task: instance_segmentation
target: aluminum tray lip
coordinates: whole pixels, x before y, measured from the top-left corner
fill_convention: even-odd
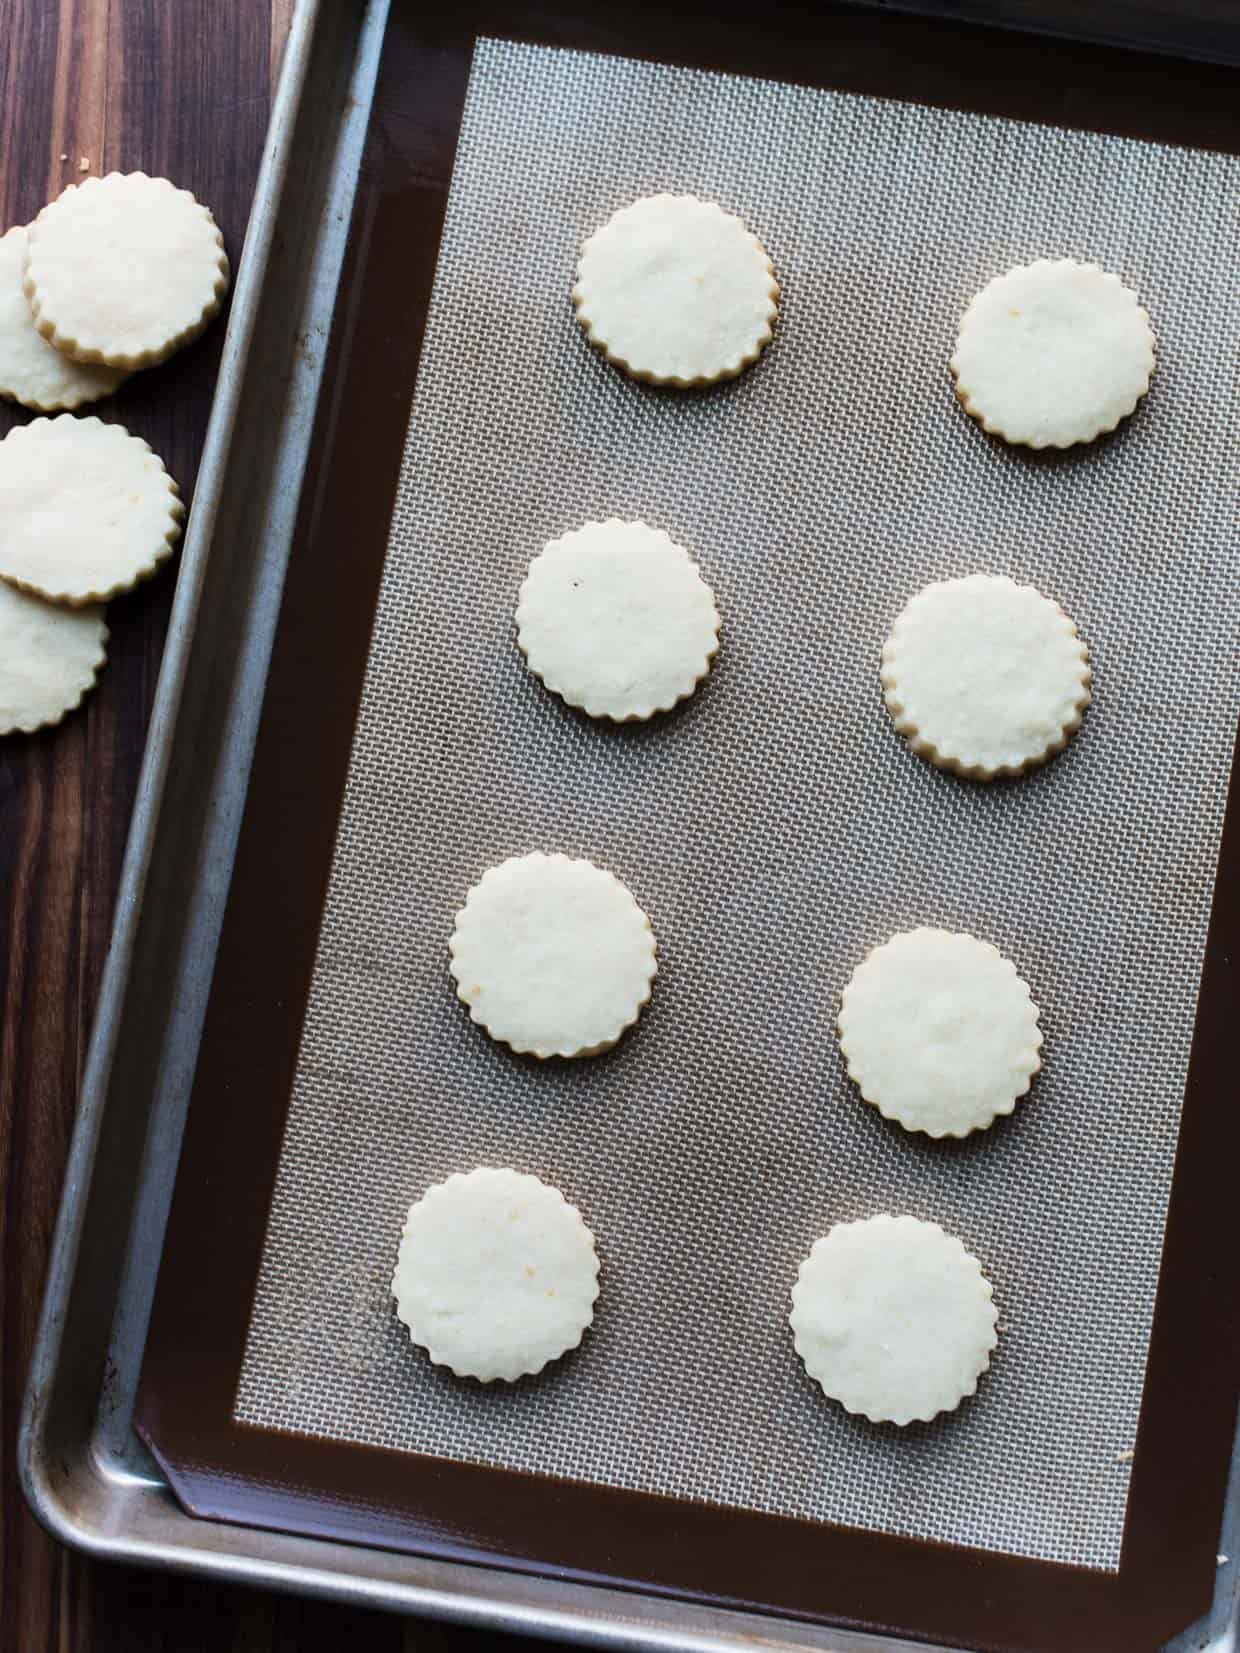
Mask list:
[[[378,1550],[393,1577],[345,1576],[341,1570],[300,1560],[261,1558],[239,1549],[231,1553],[180,1542],[101,1533],[75,1516],[53,1494],[48,1530],[65,1544],[96,1559],[144,1565],[365,1607],[423,1616],[469,1628],[540,1637],[620,1653],[736,1653],[736,1649],[793,1649],[819,1653],[968,1653],[957,1649],[721,1609],[705,1610],[687,1603],[609,1588],[513,1574],[483,1566],[408,1557]],[[335,1547],[322,1540],[277,1534],[277,1543],[315,1553]],[[253,1539],[255,1529],[210,1522],[212,1533]],[[171,1501],[165,1488],[147,1487],[141,1496],[163,1506]],[[191,1529],[204,1525],[176,1510],[171,1521]],[[429,1573],[425,1581],[394,1576],[399,1571]],[[360,1555],[371,1553],[351,1543],[340,1547]]]
[[[426,1563],[354,1546],[358,1569],[257,1555],[261,1540],[313,1556],[338,1548],[323,1541],[262,1534],[238,1526],[212,1524],[213,1544],[203,1542],[202,1526],[181,1513],[158,1483],[124,1484],[92,1461],[76,1471],[38,1459],[46,1444],[46,1395],[63,1349],[65,1315],[85,1214],[80,1199],[91,1182],[113,1050],[103,1010],[110,1005],[113,1031],[142,914],[142,894],[167,773],[167,743],[179,709],[221,480],[240,397],[239,377],[250,342],[242,327],[252,326],[272,245],[273,223],[260,224],[260,204],[269,211],[278,202],[288,166],[293,128],[319,19],[319,0],[298,0],[228,325],[220,381],[203,455],[196,513],[185,548],[158,690],[121,883],[116,920],[66,1173],[65,1187],[19,1436],[19,1472],[24,1491],[40,1520],[61,1541],[101,1559],[126,1560],[434,1616],[483,1627],[549,1635],[605,1647],[723,1649],[751,1642],[769,1646],[811,1644],[845,1653],[913,1652],[919,1644],[789,1623],[794,1639],[780,1637],[780,1621],[719,1610],[728,1624],[712,1632],[653,1623],[632,1608],[645,1599],[671,1619],[702,1617],[701,1609],[615,1590],[526,1577],[519,1592],[512,1575],[465,1563]],[[1219,1649],[1235,1645],[1234,1603],[1224,1626],[1206,1643],[1193,1636],[1192,1647]],[[103,1520],[91,1519],[88,1479],[112,1501]],[[386,10],[386,0],[369,0],[365,14],[372,20]],[[1234,1484],[1229,1503],[1229,1528],[1236,1530]],[[367,1575],[361,1571],[367,1557],[384,1563]],[[148,1536],[138,1530],[160,1527],[174,1536]],[[470,1586],[496,1585],[480,1596]]]

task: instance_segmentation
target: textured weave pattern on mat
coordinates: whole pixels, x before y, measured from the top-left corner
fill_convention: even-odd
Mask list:
[[[1117,1565],[1149,1329],[1236,714],[1237,197],[1240,165],[1224,157],[601,57],[483,42],[476,56],[237,1416],[252,1423],[1112,1569]],[[597,1320],[582,1349],[536,1380],[483,1390],[432,1368],[394,1318],[387,1293],[404,1209],[431,1181],[483,1162],[544,1175],[578,1204],[598,1236],[604,1268]],[[882,1209],[937,1219],[984,1260],[1005,1328],[991,1373],[956,1414],[900,1433],[848,1417],[805,1378],[785,1324],[798,1259],[831,1223]],[[1076,618],[1094,654],[1096,700],[1070,750],[1028,780],[982,787],[936,772],[894,735],[880,697],[877,656],[891,619],[924,581],[977,569],[1033,582]],[[591,857],[625,879],[655,924],[662,966],[651,1007],[613,1055],[575,1064],[534,1064],[492,1044],[455,1000],[445,966],[454,911],[487,864],[537,847]],[[960,1145],[907,1136],[859,1101],[843,1073],[832,1026],[841,988],[867,947],[919,922],[968,929],[1015,960],[1043,1010],[1046,1068],[1014,1117]],[[567,709],[524,671],[510,618],[525,566],[548,537],[610,513],[663,526],[699,558],[725,618],[718,668],[687,707],[646,727],[601,727]],[[578,243],[619,205],[654,189],[696,191],[737,211],[771,251],[784,292],[775,345],[732,386],[688,395],[636,386],[587,347],[568,300]],[[1090,257],[1123,274],[1149,306],[1161,348],[1153,393],[1116,437],[1064,458],[1041,459],[991,441],[956,407],[945,368],[964,303],[994,272],[1041,255]]]

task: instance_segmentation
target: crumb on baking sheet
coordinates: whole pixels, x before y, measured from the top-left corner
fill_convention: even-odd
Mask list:
[[[1135,1453],[1133,1449],[1126,1449],[1116,1453],[1116,1462],[1123,1464],[1132,1463],[1135,1457]]]

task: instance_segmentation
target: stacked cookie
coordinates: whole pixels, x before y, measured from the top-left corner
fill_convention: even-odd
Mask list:
[[[161,362],[200,334],[219,309],[230,278],[222,237],[209,211],[184,190],[139,172],[90,179],[65,191],[28,226],[11,229],[0,241],[0,395],[48,416],[14,428],[0,444],[0,734],[54,725],[90,690],[105,659],[108,634],[101,605],[154,573],[176,547],[185,513],[176,484],[145,441],[95,417],[76,418],[73,410],[113,393],[131,373]]]

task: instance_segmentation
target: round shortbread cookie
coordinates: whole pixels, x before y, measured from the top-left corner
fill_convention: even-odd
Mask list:
[[[994,278],[971,302],[963,316],[951,368],[962,407],[988,431],[1011,443],[1038,448],[1066,448],[1115,429],[1148,390],[1155,364],[1154,335],[1136,294],[1098,266],[1069,260],[1041,260]]]
[[[28,231],[23,227],[13,227],[0,240],[0,396],[45,413],[74,408],[112,394],[128,375],[117,369],[77,363],[54,348],[37,332],[23,288]]]
[[[779,290],[768,253],[737,217],[693,196],[662,193],[642,198],[617,212],[583,244],[573,296],[577,316],[592,344],[635,379],[681,387],[700,386],[738,375],[771,340]]]
[[[844,990],[838,1020],[839,1041],[849,1074],[864,1098],[886,1117],[932,1137],[963,1137],[1011,1112],[1041,1067],[1038,1010],[1014,965],[992,945],[965,934],[929,928],[900,933],[866,955]]]
[[[17,731],[30,732],[59,722],[94,686],[106,656],[108,633],[101,608],[67,608],[27,594],[0,580],[0,736]]]
[[[796,1348],[810,1376],[849,1412],[900,1425],[929,1420],[972,1395],[996,1345],[997,1312],[979,1262],[937,1224],[910,1217],[881,1214],[865,1220],[838,1224],[814,1243],[793,1287],[790,1321]]]
[[[450,942],[452,976],[473,1020],[518,1053],[571,1058],[598,1054],[615,1044],[648,1002],[657,968],[655,942],[648,919],[620,880],[585,860],[535,852],[494,865],[469,891]]]
[[[179,537],[185,510],[175,483],[146,442],[96,418],[64,414],[13,428],[0,443],[0,577],[50,600],[76,605],[103,600],[128,590],[155,570],[171,553]]]
[[[589,523],[549,543],[531,565],[520,592],[516,614],[517,640],[532,672],[570,705],[614,721],[644,720],[689,696],[706,673],[718,648],[719,617],[712,594],[688,553],[659,529],[614,519]]]
[[[59,350],[79,361],[132,370],[160,362],[199,335],[218,312],[229,282],[229,266],[220,232],[209,210],[186,191],[165,180],[137,172],[90,179],[67,188],[31,224],[24,288],[38,331]]]
[[[433,1187],[408,1211],[392,1285],[398,1317],[408,1326],[413,1343],[425,1349],[433,1363],[448,1366],[457,1376],[510,1382],[535,1373],[580,1343],[597,1299],[599,1264],[593,1237],[579,1213],[560,1192],[532,1175],[486,1167],[455,1174]]]
[[[881,678],[886,703],[897,729],[920,754],[939,766],[976,781],[1015,775],[1061,751],[1080,723],[1091,697],[1088,653],[1072,621],[1054,602],[1004,576],[975,575],[931,584],[914,596],[896,620],[882,651]]]

